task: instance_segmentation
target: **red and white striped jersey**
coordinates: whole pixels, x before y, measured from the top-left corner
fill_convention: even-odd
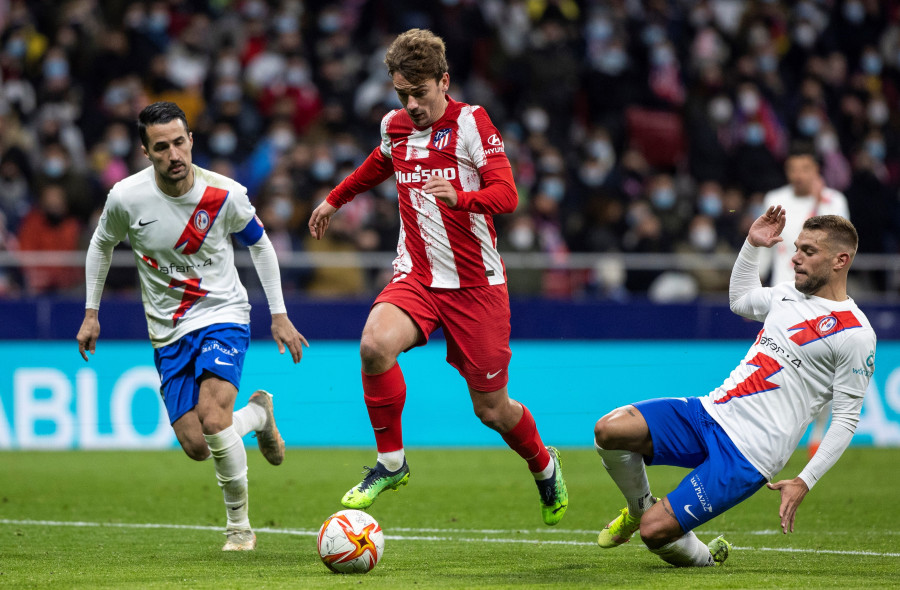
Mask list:
[[[384,164],[372,164],[387,175],[355,179],[362,183],[342,183],[328,198],[335,207],[350,200],[354,194],[378,184],[387,177],[391,166],[396,178],[401,224],[393,282],[411,276],[428,286],[438,288],[460,288],[503,284],[505,280],[504,267],[496,246],[497,239],[491,212],[511,212],[515,206],[515,192],[513,187],[511,202],[501,204],[451,208],[421,189],[430,176],[440,176],[450,181],[457,191],[478,191],[484,188],[484,173],[510,166],[500,134],[483,108],[455,101],[448,96],[448,105],[442,117],[428,128],[416,128],[405,109],[390,111],[381,121],[381,151],[369,156],[369,160],[382,160]],[[365,169],[365,163],[357,172]]]
[[[151,166],[117,183],[111,190],[92,240],[99,247],[111,246],[127,238],[131,245],[138,268],[149,335],[154,347],[164,346],[194,330],[216,323],[249,323],[250,307],[245,289],[240,281],[235,267],[231,234],[240,234],[256,217],[245,188],[229,178],[194,166],[194,186],[181,197],[170,197],[159,189]],[[257,239],[263,232],[261,225],[252,232]]]

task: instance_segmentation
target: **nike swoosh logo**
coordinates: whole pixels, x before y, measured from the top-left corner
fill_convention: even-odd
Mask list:
[[[690,505],[689,504],[684,506],[684,510],[694,519],[699,521],[699,518],[698,518],[692,513],[690,509]]]
[[[490,372],[486,374],[487,379],[492,379],[496,377],[501,371],[499,370],[491,374]]]
[[[246,504],[241,504],[241,505],[234,507],[229,508],[232,510],[238,510],[244,507],[245,505]]]
[[[143,220],[139,220],[139,226],[143,227],[147,225],[151,224],[157,221],[159,220],[153,220],[146,222],[141,221]]]
[[[226,362],[222,361],[219,357],[216,357],[214,361],[217,365],[233,366],[233,363]]]
[[[788,297],[783,297],[782,301],[785,301],[796,302],[795,300],[787,298]]]

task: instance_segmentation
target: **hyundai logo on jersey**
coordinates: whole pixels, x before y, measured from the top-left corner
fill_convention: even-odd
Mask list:
[[[488,139],[487,141],[490,145],[495,146],[501,146],[503,142],[502,141],[500,137],[496,134],[492,134]]]
[[[444,128],[434,133],[433,139],[432,141],[433,145],[436,149],[440,150],[448,145],[451,137],[452,131],[450,128]]]

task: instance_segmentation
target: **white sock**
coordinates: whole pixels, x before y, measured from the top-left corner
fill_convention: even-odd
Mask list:
[[[267,416],[264,409],[260,406],[255,404],[248,404],[239,410],[233,412],[233,427],[240,437],[264,428]]]
[[[377,456],[377,461],[383,465],[389,471],[394,472],[400,469],[403,465],[405,458],[405,453],[403,449],[384,453],[379,452]]]
[[[248,506],[247,461],[245,448],[240,437],[232,425],[213,435],[204,435],[213,457],[216,475],[219,485],[222,489],[226,508],[227,524],[227,529],[249,529]]]
[[[595,449],[600,456],[603,464],[613,481],[624,495],[630,515],[639,517],[655,502],[651,493],[642,455],[637,452],[617,450],[610,451],[602,448],[595,443]]]
[[[547,465],[542,471],[536,472],[532,472],[533,477],[536,481],[540,481],[548,479],[554,476],[555,468],[555,461],[551,458]]]
[[[658,555],[666,562],[679,567],[702,567],[713,566],[715,562],[707,546],[700,541],[692,531],[678,539],[657,549],[650,549],[650,551]]]

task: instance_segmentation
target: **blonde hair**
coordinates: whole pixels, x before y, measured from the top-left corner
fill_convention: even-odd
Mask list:
[[[384,61],[388,68],[388,72],[392,76],[396,73],[400,73],[406,80],[413,84],[419,84],[430,79],[439,80],[448,70],[445,44],[441,38],[428,30],[415,28],[402,33],[392,42],[387,51]]]

